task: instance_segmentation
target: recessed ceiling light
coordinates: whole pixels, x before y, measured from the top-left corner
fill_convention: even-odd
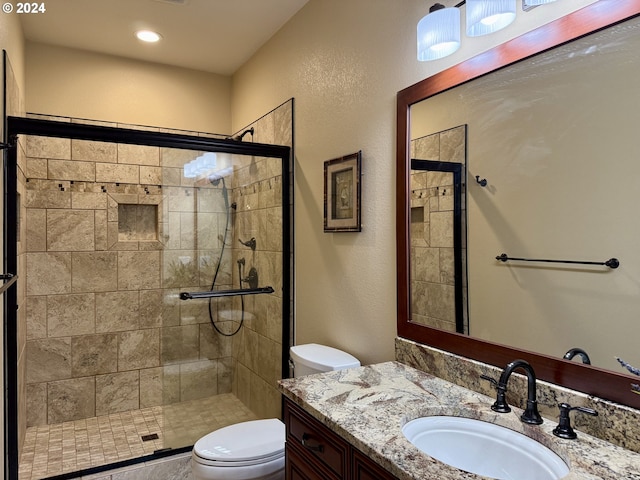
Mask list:
[[[136,36],[139,40],[150,43],[154,43],[159,41],[162,37],[159,33],[153,31],[147,30],[140,30],[136,32]]]

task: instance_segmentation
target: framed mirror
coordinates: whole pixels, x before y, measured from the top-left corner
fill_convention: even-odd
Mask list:
[[[640,409],[640,396],[630,391],[630,384],[638,381],[616,365],[615,355],[637,365],[640,330],[632,314],[638,310],[637,276],[640,272],[628,226],[634,216],[633,183],[640,181],[640,172],[616,161],[626,154],[635,159],[635,138],[627,132],[638,123],[624,120],[624,103],[605,98],[606,90],[621,90],[617,87],[605,88],[606,78],[620,78],[632,88],[637,82],[632,72],[638,72],[637,49],[629,43],[640,41],[640,1],[601,0],[422,81],[397,93],[397,240],[398,336],[501,367],[519,357],[531,362],[539,378]],[[411,140],[464,123],[468,124],[468,149],[466,185],[468,194],[469,335],[427,325],[414,319],[412,286],[411,181]],[[591,242],[595,247],[587,251],[598,260],[619,256],[623,267],[613,273],[606,267],[506,264],[495,259],[507,248],[509,256],[541,258],[569,258]],[[613,141],[601,154],[595,182],[586,176],[587,157],[595,148],[579,145],[561,151],[568,138],[595,138],[601,144],[613,130]],[[591,82],[597,90],[580,100],[580,108],[565,107],[562,125],[552,125],[552,119],[561,117],[542,108],[572,94]],[[609,200],[622,231],[612,231],[605,222],[586,229],[587,221],[574,225],[573,220],[594,218],[593,212]],[[563,359],[564,345],[583,347],[590,342],[591,349],[606,360],[591,365]],[[560,318],[530,315],[536,307],[552,300],[550,292],[572,307],[561,310]],[[532,128],[546,123],[555,139],[535,137]],[[575,301],[572,283],[580,277],[584,306]],[[589,307],[590,301],[614,305],[600,314]],[[628,318],[617,337],[613,333],[613,318]],[[519,83],[528,95],[513,97],[507,90]],[[598,189],[610,176],[623,181],[604,189],[605,195]],[[577,76],[563,86],[559,75],[568,69]],[[559,190],[537,180],[545,178],[560,183]],[[622,137],[631,137],[629,146],[616,151]],[[613,337],[610,351],[599,347],[608,337]],[[525,146],[506,141],[518,137],[526,138]],[[488,179],[488,186],[476,185],[475,176]],[[560,199],[556,192],[565,190],[576,194]],[[567,177],[553,173],[558,166],[564,166]],[[619,55],[627,49],[634,57],[626,61]],[[595,123],[598,130],[588,131],[582,123]],[[490,139],[492,150],[483,146],[480,137]],[[545,238],[535,238],[536,229],[548,232]],[[550,93],[539,89],[551,83],[556,89]],[[595,62],[613,59],[613,63],[586,64],[587,59]],[[611,68],[630,68],[626,76]],[[487,131],[488,124],[495,124],[498,133]],[[530,305],[517,294],[531,295]],[[491,233],[481,235],[482,242],[476,241],[482,228]],[[542,117],[532,117],[539,107],[543,110]],[[469,113],[472,108],[483,109],[480,114]],[[597,77],[590,81],[585,75],[592,72]],[[530,179],[530,183],[518,184],[516,180]],[[577,183],[567,184],[566,178],[574,178]],[[446,117],[450,123],[434,121]],[[499,323],[500,314],[508,320]],[[566,316],[574,322],[563,323]],[[512,329],[512,338],[504,332]],[[607,242],[613,238],[611,251]]]

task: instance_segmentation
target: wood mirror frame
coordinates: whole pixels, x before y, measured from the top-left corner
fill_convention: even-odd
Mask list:
[[[501,68],[636,16],[640,15],[640,0],[600,0],[592,4],[516,38],[408,87],[397,94],[396,226],[397,250],[397,328],[398,336],[482,362],[501,367],[515,359],[522,358],[531,363],[539,379],[636,408],[640,408],[640,395],[631,392],[630,384],[636,382],[634,377],[600,368],[473,338],[462,334],[452,333],[411,322],[410,273],[410,219],[409,196],[410,163],[409,154],[411,106],[433,96]]]

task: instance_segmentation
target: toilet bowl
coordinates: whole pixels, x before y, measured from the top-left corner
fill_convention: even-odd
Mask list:
[[[225,427],[208,434],[197,441],[193,448],[191,463],[193,476],[197,480],[249,480],[258,479],[278,480],[283,479],[285,430],[284,424],[278,419],[267,419],[244,422]]]
[[[284,463],[285,425],[278,419],[265,419],[238,423],[212,432],[198,440],[193,447],[191,461],[192,472],[195,480],[285,480]],[[294,366],[294,376],[298,377],[311,374],[360,366],[360,362],[354,357],[347,353],[337,349],[317,344],[307,344],[291,347],[290,351],[291,359]]]

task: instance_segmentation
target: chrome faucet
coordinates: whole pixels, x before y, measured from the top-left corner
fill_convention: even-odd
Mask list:
[[[527,377],[527,402],[525,410],[521,416],[522,423],[541,425],[543,421],[538,411],[536,396],[536,375],[531,365],[524,360],[519,359],[511,362],[506,366],[501,375],[499,381],[485,375],[481,375],[482,378],[491,382],[495,387],[497,391],[497,397],[495,402],[491,408],[494,411],[502,413],[509,413],[511,409],[506,400],[507,383],[512,373],[517,369],[523,369]]]

